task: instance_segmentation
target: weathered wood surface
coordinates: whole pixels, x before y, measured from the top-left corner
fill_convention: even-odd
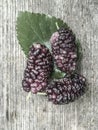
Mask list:
[[[98,1],[96,0],[37,0],[0,0],[0,130],[98,130]],[[85,95],[75,102],[68,105],[60,105],[62,106],[53,105],[49,102],[43,97],[32,95],[30,99],[26,102],[27,93],[23,92],[21,82],[23,76],[23,72],[25,65],[26,58],[19,45],[16,36],[16,32],[15,28],[16,20],[19,11],[26,11],[24,10],[43,13],[55,16],[60,18],[67,22],[76,34],[80,40],[82,45],[83,51],[82,74],[87,77],[89,90]]]

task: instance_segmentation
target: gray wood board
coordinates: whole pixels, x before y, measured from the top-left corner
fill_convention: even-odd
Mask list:
[[[38,0],[0,0],[0,130],[98,130],[98,35],[98,1],[96,0]],[[23,77],[23,73],[26,63],[26,58],[20,47],[17,40],[15,27],[18,14],[19,11],[23,11],[38,12],[47,14],[55,16],[60,18],[67,22],[72,29],[75,33],[78,39],[80,39],[83,50],[83,56],[81,73],[87,78],[88,82],[88,90],[86,94],[78,100],[70,104],[66,105],[54,105],[46,100],[48,99],[42,96],[32,95],[29,100],[26,100],[27,94],[22,89],[21,81]]]

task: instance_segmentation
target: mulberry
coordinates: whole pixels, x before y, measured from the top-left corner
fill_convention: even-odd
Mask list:
[[[86,79],[82,76],[78,74],[71,74],[73,75],[68,75],[62,79],[56,80],[49,84],[47,88],[46,87],[46,91],[49,101],[51,101],[55,104],[62,104],[66,103],[66,104],[73,101],[79,97],[84,94],[85,90],[86,83]]]
[[[37,44],[33,44],[31,48],[30,49],[28,57],[27,64],[24,74],[24,77],[22,83],[23,89],[27,92],[32,91],[30,92],[36,93],[43,90],[47,86],[48,80],[53,68],[53,62],[51,54],[48,49],[48,48],[45,47],[45,46],[38,43]]]
[[[52,52],[54,60],[57,66],[60,70],[64,72],[71,73],[74,71],[75,71],[76,67],[77,57],[77,48],[75,42],[75,36],[72,31],[73,30],[67,29],[62,28],[60,29],[52,35],[50,40],[52,48]]]

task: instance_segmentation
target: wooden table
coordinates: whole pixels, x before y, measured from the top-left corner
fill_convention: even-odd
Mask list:
[[[98,0],[0,0],[0,130],[98,130]],[[83,55],[82,68],[81,73],[87,78],[88,82],[88,90],[85,95],[75,102],[67,105],[53,105],[52,103],[48,102],[46,98],[40,96],[32,95],[29,100],[26,100],[27,94],[22,89],[21,81],[23,77],[23,73],[26,63],[26,58],[18,43],[15,27],[18,14],[19,11],[23,11],[38,12],[47,14],[55,16],[60,18],[64,20],[73,30],[78,38],[80,39],[83,50]]]

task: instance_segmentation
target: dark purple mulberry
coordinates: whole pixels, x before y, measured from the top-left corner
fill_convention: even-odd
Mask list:
[[[27,64],[24,74],[24,78],[22,82],[23,89],[27,92],[32,91],[34,93],[36,93],[43,90],[47,85],[48,80],[53,68],[53,62],[51,54],[49,51],[49,49],[45,47],[45,46],[38,43],[37,44],[33,44],[31,48],[30,49],[28,57]]]
[[[61,29],[54,33],[51,38],[50,40],[52,48],[52,52],[53,54],[54,60],[57,66],[61,71],[71,73],[74,71],[75,71],[76,67],[77,57],[77,48],[75,42],[75,36],[71,30],[62,28]]]
[[[79,97],[84,94],[85,90],[86,83],[86,79],[82,76],[78,74],[71,74],[73,75],[68,75],[62,79],[56,80],[49,84],[47,88],[46,87],[46,91],[49,101],[51,101],[55,104],[61,104],[68,103],[73,101]]]

